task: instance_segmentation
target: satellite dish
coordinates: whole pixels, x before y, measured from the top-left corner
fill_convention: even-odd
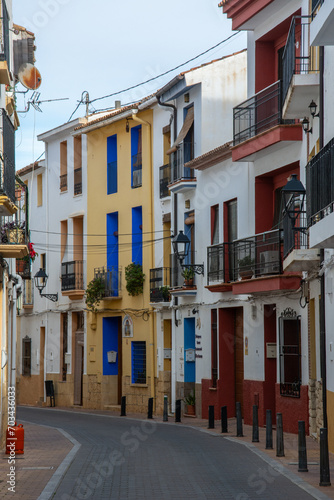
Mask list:
[[[26,88],[30,90],[35,90],[39,88],[41,84],[42,80],[40,73],[34,65],[30,63],[24,63],[20,66],[18,74],[18,78],[21,84]]]

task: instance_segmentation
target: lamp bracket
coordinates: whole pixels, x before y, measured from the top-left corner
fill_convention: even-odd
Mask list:
[[[42,294],[40,291],[40,296],[43,297],[44,297],[54,302],[57,302],[58,300],[58,293],[54,294]]]
[[[204,275],[204,264],[193,264],[183,265],[182,263],[181,268],[183,269],[187,269],[191,268],[197,274],[205,276]]]

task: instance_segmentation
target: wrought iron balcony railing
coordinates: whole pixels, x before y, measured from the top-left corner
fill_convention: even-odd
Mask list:
[[[170,296],[169,289],[171,281],[171,267],[161,267],[159,268],[150,269],[150,302],[170,302]]]
[[[270,275],[281,274],[283,270],[282,265],[282,253],[281,249],[283,242],[283,231],[279,229],[258,234],[250,237],[208,247],[207,252],[208,263],[207,266],[208,271],[207,274],[208,284],[212,284],[215,282],[224,282],[226,283],[236,281],[240,278],[249,278]]]
[[[160,198],[168,197],[170,193],[168,187],[171,181],[171,168],[170,164],[167,164],[159,168],[159,173],[160,193]]]
[[[29,204],[27,191],[27,187],[19,178],[15,183],[15,175],[14,178],[14,203],[17,208],[17,212],[13,215],[0,217],[0,244],[17,245],[28,245],[29,239],[28,214]]]
[[[171,176],[170,183],[173,183],[179,180],[188,180],[194,178],[194,173],[193,169],[184,166],[184,159],[185,155],[183,142],[177,150],[177,151],[171,154],[170,164],[171,172]]]
[[[309,28],[311,17],[309,16],[295,16],[292,20],[283,56],[282,62],[283,70],[282,89],[283,103],[286,97],[293,75],[297,74],[300,75],[302,74],[319,73],[319,61],[316,57],[312,57],[309,40]]]
[[[233,131],[234,145],[237,145],[277,125],[291,123],[291,120],[282,120],[282,113],[281,88],[281,81],[276,82],[235,107],[233,111],[234,118],[233,125],[234,129]]]
[[[15,129],[9,117],[4,109],[0,109],[0,113],[2,118],[3,138],[3,150],[2,157],[0,161],[0,193],[7,196],[15,204]]]
[[[83,269],[84,261],[77,260],[75,261],[66,262],[62,263],[61,274],[61,287],[62,291],[77,290],[84,290],[84,280]]]
[[[307,221],[306,216],[306,212],[302,211],[295,222],[286,214],[283,219],[283,232],[284,236],[283,255],[285,259],[293,250],[307,249],[309,248],[308,241],[308,235],[306,232]]]
[[[2,12],[0,32],[0,61],[7,61],[8,68],[10,71],[10,61],[9,28],[9,18],[5,2],[1,2],[2,6]]]
[[[307,215],[308,225],[312,225],[334,211],[334,137],[325,147],[320,150],[318,154],[313,157],[306,166],[306,187],[307,209]]]
[[[122,288],[121,284],[122,272],[122,267],[104,267],[100,268],[94,268],[94,279],[101,279],[104,285],[104,298],[120,297]]]
[[[180,263],[175,254],[171,254],[170,257],[171,266],[170,267],[171,271],[170,272],[171,288],[175,288],[184,286],[186,281],[187,281],[184,275],[185,268],[192,269],[193,271],[192,283],[186,286],[196,286],[196,270],[203,265],[196,264],[194,263],[196,259],[196,253],[193,251],[188,253],[188,255],[181,267]]]

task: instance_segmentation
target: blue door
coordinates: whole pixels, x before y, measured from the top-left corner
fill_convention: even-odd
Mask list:
[[[185,361],[184,378],[184,382],[190,382],[195,383],[196,376],[196,372],[195,367],[196,367],[195,358],[195,318],[184,318],[184,347],[185,355],[184,357]],[[193,350],[193,361],[187,361],[187,349]]]

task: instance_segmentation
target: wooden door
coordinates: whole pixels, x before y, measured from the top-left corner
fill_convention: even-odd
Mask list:
[[[84,330],[77,330],[75,333],[75,353],[74,376],[74,405],[82,405],[82,391],[83,371],[84,349]]]
[[[234,349],[235,357],[235,401],[241,403],[241,407],[243,411],[243,391],[244,369],[244,362],[243,358],[244,354],[243,344],[244,346],[243,337],[243,308],[236,308],[235,313],[234,333],[235,341],[235,351]]]

